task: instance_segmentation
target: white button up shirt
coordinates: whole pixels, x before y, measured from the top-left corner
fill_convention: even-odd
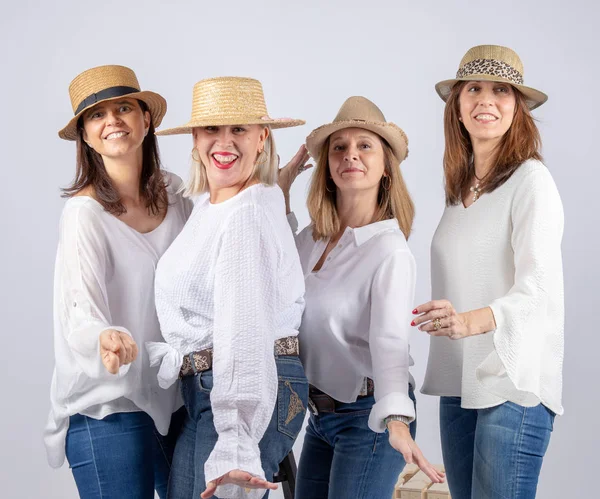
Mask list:
[[[416,264],[399,225],[394,218],[358,228],[347,228],[337,245],[329,254],[318,273],[312,271],[328,245],[329,239],[313,241],[312,226],[305,228],[297,237],[296,241],[305,278],[306,305],[300,329],[300,353],[309,382],[338,401],[349,403],[356,401],[366,376],[374,379],[376,403],[370,413],[369,426],[375,432],[385,431],[384,418],[391,414],[415,417],[414,405],[408,394],[409,381],[414,387],[414,382],[409,373],[409,366],[413,364],[409,351],[409,332],[416,276]],[[291,214],[289,222],[293,229],[297,223]]]

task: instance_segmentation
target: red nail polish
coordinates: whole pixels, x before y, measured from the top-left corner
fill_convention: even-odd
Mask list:
[[[419,311],[415,308],[412,312],[413,314],[417,314],[418,312]]]
[[[415,322],[414,319],[411,323],[411,326],[415,326]]]

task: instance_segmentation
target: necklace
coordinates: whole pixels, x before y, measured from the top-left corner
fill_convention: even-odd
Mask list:
[[[480,187],[480,183],[488,176],[491,171],[491,169],[481,178],[479,178],[475,172],[476,171],[472,171],[474,176],[477,181],[475,185],[476,186],[471,186],[469,190],[473,193],[473,203],[477,201],[481,194],[482,189]]]

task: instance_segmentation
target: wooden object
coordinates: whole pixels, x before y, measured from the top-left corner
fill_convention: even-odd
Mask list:
[[[433,484],[429,478],[414,464],[408,464],[404,469],[400,475],[396,485],[392,499],[451,499],[450,493],[446,482],[439,484]],[[443,471],[443,466],[435,465],[436,469]]]

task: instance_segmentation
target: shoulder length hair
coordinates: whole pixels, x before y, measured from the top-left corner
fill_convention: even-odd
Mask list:
[[[71,185],[63,189],[62,197],[72,197],[86,187],[91,186],[94,190],[95,198],[103,207],[106,211],[116,216],[124,214],[126,209],[122,202],[119,194],[106,170],[101,155],[87,145],[82,136],[83,128],[81,117],[78,123],[78,133],[76,141],[76,173],[75,178]],[[164,174],[161,165],[157,141],[154,131],[154,125],[151,118],[149,129],[142,143],[142,169],[139,188],[140,194],[145,201],[149,213],[155,216],[162,212],[168,204],[168,195],[166,189]],[[148,107],[143,101],[137,100],[143,112],[148,111]]]
[[[330,237],[340,231],[340,222],[336,205],[336,187],[329,173],[328,155],[330,142],[329,136],[322,147],[311,182],[307,201],[307,205],[313,228],[313,235],[314,241]],[[394,155],[390,146],[383,138],[379,137],[384,151],[384,170],[389,178],[389,190],[384,187],[384,177],[382,177],[379,187],[378,198],[378,205],[373,222],[396,218],[403,233],[407,240],[411,232],[415,211],[413,203],[399,168],[400,163]]]
[[[511,126],[502,138],[497,147],[494,164],[485,183],[479,191],[486,193],[492,192],[506,182],[523,162],[529,159],[541,160],[541,140],[539,132],[522,93],[512,86],[516,98],[514,116]],[[445,148],[443,161],[445,180],[445,194],[447,206],[458,204],[462,199],[462,194],[468,188],[473,172],[472,161],[473,149],[469,134],[465,127],[459,119],[459,98],[461,91],[468,82],[461,81],[454,85],[448,98],[445,109],[444,119]]]

